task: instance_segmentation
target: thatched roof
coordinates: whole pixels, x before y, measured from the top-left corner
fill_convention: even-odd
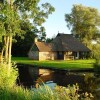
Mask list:
[[[48,51],[75,51],[73,52],[82,51],[86,51],[87,52],[91,50],[89,49],[83,44],[75,38],[70,34],[58,34],[54,40],[53,39],[52,43],[38,42],[36,42],[36,46],[38,47],[39,51],[43,52]]]
[[[51,43],[39,42],[37,42],[35,43],[38,48],[38,50],[42,52],[47,52],[45,51],[49,52],[47,51],[52,51],[52,47]]]
[[[53,47],[55,51],[90,51],[90,49],[89,49],[83,44],[70,34],[58,34],[57,36],[53,41],[54,47]]]

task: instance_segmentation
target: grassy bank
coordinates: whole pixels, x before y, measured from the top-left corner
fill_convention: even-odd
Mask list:
[[[57,60],[53,61],[39,61],[31,60],[26,57],[13,57],[12,60],[17,63],[25,64],[34,65],[35,66],[36,65],[40,67],[49,67],[53,68],[68,69],[74,69],[72,70],[79,69],[84,69],[93,68],[93,65],[95,61],[93,59],[85,60],[71,60],[67,61],[59,60],[55,61]]]

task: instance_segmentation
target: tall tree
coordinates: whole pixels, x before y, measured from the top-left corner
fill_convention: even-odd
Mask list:
[[[18,36],[13,37],[16,39],[13,40],[12,49],[12,56],[25,56],[23,57],[27,56],[29,50],[31,46],[34,42],[35,37],[37,37],[37,32],[36,31],[31,24],[32,23],[27,22],[23,22],[23,24],[21,24],[21,27],[26,33],[21,36],[22,37]]]
[[[44,21],[45,23],[46,18],[48,18],[48,16],[50,13],[51,15],[54,10],[54,8],[48,3],[43,4],[40,6],[38,5],[40,4],[38,4],[40,0],[4,0],[4,2],[0,2],[0,40],[1,38],[1,41],[3,36],[4,45],[2,49],[2,55],[4,54],[5,61],[8,62],[9,68],[8,68],[10,71],[11,56],[12,40],[13,37],[17,35],[20,36],[21,36],[21,34],[25,33],[23,29],[26,26],[24,25],[24,26],[22,29],[21,24],[24,24],[25,21],[26,22],[32,23],[33,27],[32,29],[36,29],[37,26],[41,26]]]
[[[99,31],[100,25],[100,14],[97,9],[89,7],[88,7],[81,5],[73,5],[73,6],[72,10],[70,14],[65,14],[65,20],[67,23],[67,27],[71,29],[73,36],[74,34],[77,38],[78,37],[79,40],[89,47],[90,43],[91,45],[91,40],[94,39],[96,39],[98,35],[96,34],[100,34],[100,29]]]
[[[4,45],[2,49],[2,57],[4,53],[4,59],[6,63],[7,61],[8,65],[8,72],[10,72],[11,62],[11,53],[12,41],[12,37],[16,35],[16,33],[19,33],[17,32],[21,33],[19,24],[20,22],[19,17],[15,8],[13,5],[13,0],[12,1],[8,0],[2,3],[0,3],[0,24],[1,28],[0,29],[1,33],[0,35],[1,39],[3,36]]]

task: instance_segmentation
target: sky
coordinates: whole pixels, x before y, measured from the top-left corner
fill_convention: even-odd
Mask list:
[[[54,11],[51,15],[50,14],[47,20],[46,18],[46,22],[42,25],[45,27],[46,31],[47,37],[51,38],[57,35],[59,31],[59,33],[71,34],[71,32],[67,27],[67,23],[65,21],[65,14],[67,14],[71,13],[71,10],[73,6],[73,4],[81,4],[85,6],[92,7],[93,7],[99,10],[100,12],[100,0],[41,0],[41,3],[43,3],[47,2],[51,4],[55,9],[55,13]]]

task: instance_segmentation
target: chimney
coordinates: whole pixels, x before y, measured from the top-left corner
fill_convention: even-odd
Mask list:
[[[38,42],[38,38],[36,37],[34,40],[35,43]]]

